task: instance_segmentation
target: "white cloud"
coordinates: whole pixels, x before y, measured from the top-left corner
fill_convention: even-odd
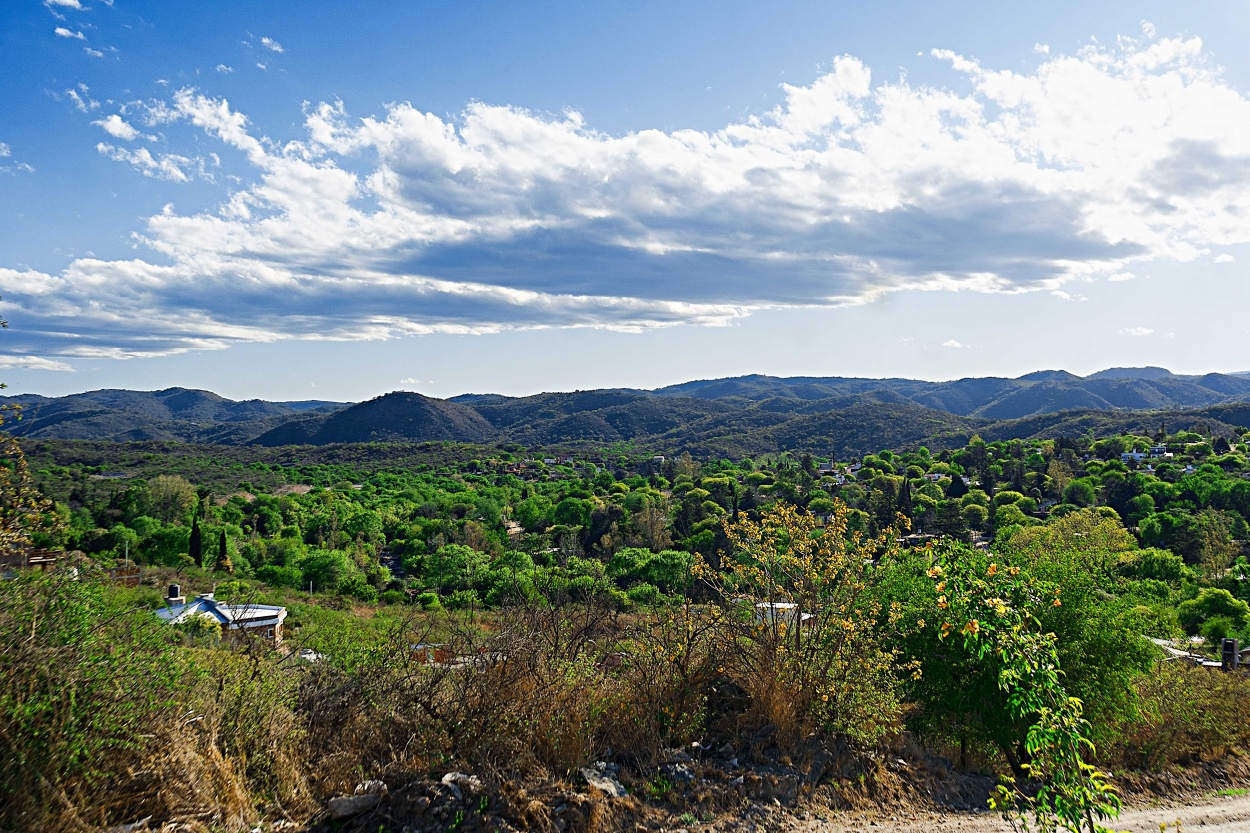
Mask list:
[[[82,10],[84,8],[78,0],[45,0],[45,6],[65,8],[76,10]]]
[[[116,114],[112,114],[104,119],[91,122],[101,127],[105,132],[114,137],[126,141],[132,141],[141,135],[139,131]]]
[[[964,345],[960,342],[953,339],[942,342],[942,346],[948,348],[962,348]]]
[[[220,63],[215,68],[217,72],[222,73],[233,73],[234,71],[233,67]]]
[[[55,27],[54,32],[58,37],[83,40],[87,39],[81,31],[74,31],[64,27]]]
[[[1050,49],[1049,45],[1040,43],[1034,43],[1033,51],[1038,54],[1048,55],[1050,53]]]
[[[0,355],[0,369],[25,369],[67,372],[71,372],[75,369],[65,362],[36,356],[22,356]]]
[[[89,55],[93,57],[100,58],[104,58],[104,52],[99,50],[93,49],[89,47],[84,47],[84,52]]]
[[[260,40],[261,44],[266,48],[277,53],[282,53],[285,51],[281,44],[269,37],[262,37]]]
[[[82,112],[88,112],[96,109],[100,106],[99,102],[91,98],[89,94],[89,88],[84,84],[79,84],[77,89],[68,89],[64,92],[70,99],[78,110]]]
[[[187,182],[191,178],[187,170],[195,167],[195,162],[189,158],[172,154],[163,154],[155,157],[146,147],[130,150],[105,143],[98,143],[97,151],[115,161],[128,163],[149,177],[178,182]]]
[[[433,384],[436,382],[418,379],[411,377],[401,379],[399,383],[405,385],[414,385]]]
[[[339,102],[308,106],[303,139],[280,144],[261,135],[227,102],[188,89],[146,107],[150,123],[185,123],[243,156],[252,173],[219,206],[187,216],[170,209],[150,218],[139,240],[159,263],[81,259],[57,275],[0,270],[0,294],[49,333],[73,331],[76,338],[45,337],[66,355],[139,355],[285,338],[377,339],[422,332],[487,332],[526,327],[599,327],[628,330],[688,323],[719,325],[766,307],[863,304],[895,291],[1069,292],[1071,282],[1130,279],[1141,263],[1202,258],[1214,248],[1250,242],[1250,133],[1250,100],[1213,70],[1197,39],[1164,39],[1142,44],[1126,39],[1113,48],[1090,47],[1075,55],[1048,55],[1031,71],[993,70],[951,52],[934,52],[957,76],[950,89],[898,80],[874,83],[866,65],[846,55],[809,86],[782,86],[782,105],[711,132],[646,130],[615,136],[593,129],[576,111],[553,115],[476,102],[451,119],[398,103],[373,116],[353,118]],[[195,152],[159,156],[101,144],[100,152],[150,175],[181,181],[203,173],[198,136]]]
[[[1157,34],[1156,26],[1151,22],[1147,20],[1142,20],[1140,23],[1140,27],[1143,34],[1147,39],[1154,39]]]
[[[11,156],[11,149],[6,143],[0,142],[0,158],[5,158]]]
[[[267,66],[266,64],[261,62],[258,62],[254,65],[258,68],[262,70],[267,70]]]
[[[1138,337],[1148,336],[1154,333],[1154,329],[1146,327],[1134,327],[1119,330],[1117,334]]]
[[[1235,262],[1235,257],[1227,253],[1222,253],[1214,258],[1214,262],[1220,264]]]

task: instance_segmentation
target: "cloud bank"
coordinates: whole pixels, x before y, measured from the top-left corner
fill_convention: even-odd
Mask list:
[[[148,220],[140,239],[147,252],[134,260],[78,259],[58,274],[0,268],[0,297],[23,313],[13,352],[54,358],[142,356],[278,339],[375,339],[434,332],[469,333],[540,327],[648,328],[685,323],[721,325],[761,308],[860,304],[899,290],[1002,292],[1057,291],[1070,281],[1131,278],[1133,264],[1163,258],[1192,260],[1250,237],[1250,102],[1209,65],[1198,39],[1124,40],[1112,48],[1092,47],[1070,57],[1038,50],[1032,72],[992,70],[949,51],[931,54],[951,67],[951,84],[942,88],[873,81],[869,67],[846,55],[809,86],[783,85],[784,102],[774,110],[711,132],[645,130],[618,136],[597,131],[576,112],[554,115],[477,102],[449,121],[402,102],[373,117],[353,118],[339,102],[307,107],[302,139],[282,145],[256,134],[246,116],[206,92],[187,88],[130,112],[149,126],[183,123],[247,162],[253,177],[211,211],[186,216],[170,208]],[[99,153],[148,175],[181,183],[206,167],[203,158],[101,144]],[[100,125],[121,140],[131,134],[110,116]]]

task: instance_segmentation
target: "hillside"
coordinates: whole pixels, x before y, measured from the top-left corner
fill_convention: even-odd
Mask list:
[[[494,429],[474,408],[445,400],[434,399],[415,393],[395,392],[323,416],[302,418],[288,422],[257,437],[252,443],[268,446],[374,442],[421,442],[428,441],[481,442],[492,437]]]
[[[1014,379],[993,377],[937,382],[897,379],[750,376],[689,382],[656,390],[606,389],[514,397],[492,394],[468,394],[445,400],[399,391],[361,403],[233,401],[209,392],[179,388],[150,392],[102,390],[58,398],[31,396],[6,397],[4,401],[22,406],[21,418],[6,425],[13,434],[36,439],[184,442],[205,444],[278,446],[376,442],[518,443],[528,447],[625,445],[662,452],[685,450],[700,456],[741,457],[794,449],[845,458],[884,448],[961,445],[973,433],[996,439],[1133,432],[1153,433],[1162,422],[1174,427],[1203,426],[1222,434],[1250,424],[1250,377],[1228,374],[1181,376],[1156,368],[1115,368],[1082,378],[1063,371],[1041,371]]]

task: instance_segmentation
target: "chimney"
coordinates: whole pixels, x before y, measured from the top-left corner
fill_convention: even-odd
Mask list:
[[[186,600],[182,595],[180,585],[176,583],[169,584],[167,597],[164,600],[167,606],[172,607],[185,604]]]

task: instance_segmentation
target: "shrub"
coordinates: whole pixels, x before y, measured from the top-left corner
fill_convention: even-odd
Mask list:
[[[895,652],[883,646],[878,626],[893,619],[867,591],[876,582],[876,559],[889,560],[897,551],[898,529],[889,527],[873,539],[849,530],[849,509],[839,500],[826,527],[818,533],[812,515],[783,503],[765,509],[758,523],[745,518],[724,528],[733,550],[722,572],[712,571],[705,562],[697,567],[726,605],[714,613],[724,625],[727,645],[734,646],[728,674],[752,699],[747,722],[776,726],[778,743],[794,743],[816,729],[840,734],[860,743],[870,743],[897,729],[901,711],[895,674]]]
[[[1233,749],[1243,749],[1250,745],[1250,680],[1239,674],[1225,674],[1213,669],[1196,667],[1178,662],[1160,662],[1151,673],[1137,679],[1135,686],[1141,705],[1136,714],[1117,725],[1114,742],[1104,745],[1102,760],[1120,767],[1157,770],[1169,764],[1185,765],[1195,761],[1212,759]]]

